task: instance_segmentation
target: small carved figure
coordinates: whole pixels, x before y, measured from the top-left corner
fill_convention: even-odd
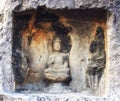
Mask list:
[[[94,40],[92,42],[90,46],[90,49],[91,57],[89,61],[89,63],[87,69],[87,76],[88,86],[94,90],[96,90],[98,88],[100,79],[104,71],[106,60],[104,45],[105,44],[104,41],[104,32],[102,28],[100,27],[98,27],[96,31],[96,36]]]

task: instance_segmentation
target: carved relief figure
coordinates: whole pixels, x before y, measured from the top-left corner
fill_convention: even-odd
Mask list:
[[[50,56],[48,62],[48,63],[44,72],[45,78],[48,82],[49,81],[50,84],[55,85],[57,84],[57,87],[59,84],[59,86],[65,82],[68,82],[70,79],[70,75],[69,60],[69,53],[62,53],[61,50],[61,42],[60,38],[56,37],[53,42],[53,52]]]
[[[91,59],[90,57],[89,63],[87,69],[87,78],[88,86],[94,90],[96,90],[98,88],[100,79],[104,71],[106,60],[105,49],[104,45],[105,47],[104,38],[104,32],[102,28],[100,27],[98,27],[96,31],[96,35],[94,40],[91,42],[90,47]]]
[[[53,54],[49,57],[47,68],[45,70],[45,78],[51,81],[60,82],[64,81],[65,80],[69,77],[69,64],[68,55],[70,54],[66,53],[68,54],[64,53],[62,53],[61,50],[61,40],[59,38],[55,38],[57,39],[54,39],[53,46],[53,52],[54,50]],[[60,74],[59,70],[63,70],[64,71],[60,73],[62,73],[65,75],[58,75]],[[57,75],[52,73],[54,71],[59,74],[57,74]],[[50,74],[52,76],[53,74],[53,77],[51,77],[47,75]],[[52,72],[49,72],[50,71]]]

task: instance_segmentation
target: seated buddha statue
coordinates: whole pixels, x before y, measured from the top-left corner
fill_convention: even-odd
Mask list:
[[[55,38],[53,42],[53,52],[49,57],[47,65],[45,70],[44,71],[45,80],[49,81],[50,84],[52,84],[52,86],[57,86],[55,87],[59,86],[59,87],[63,85],[65,83],[63,82],[68,82],[70,79],[70,75],[69,60],[69,53],[65,53],[61,52],[61,40],[59,38]],[[53,89],[52,90],[53,92]]]

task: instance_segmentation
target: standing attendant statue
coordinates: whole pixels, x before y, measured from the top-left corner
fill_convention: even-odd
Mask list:
[[[100,27],[98,27],[96,31],[96,35],[95,38],[91,43],[90,48],[90,52],[91,56],[87,69],[87,76],[88,86],[94,90],[97,91],[95,90],[99,87],[99,83],[103,74],[105,67],[106,60],[105,49],[104,36],[104,32],[102,28]]]

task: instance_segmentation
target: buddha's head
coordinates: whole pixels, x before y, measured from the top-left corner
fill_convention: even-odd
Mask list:
[[[61,49],[61,42],[60,37],[59,39],[58,37],[54,39],[53,43],[53,47],[54,51],[60,51]]]

